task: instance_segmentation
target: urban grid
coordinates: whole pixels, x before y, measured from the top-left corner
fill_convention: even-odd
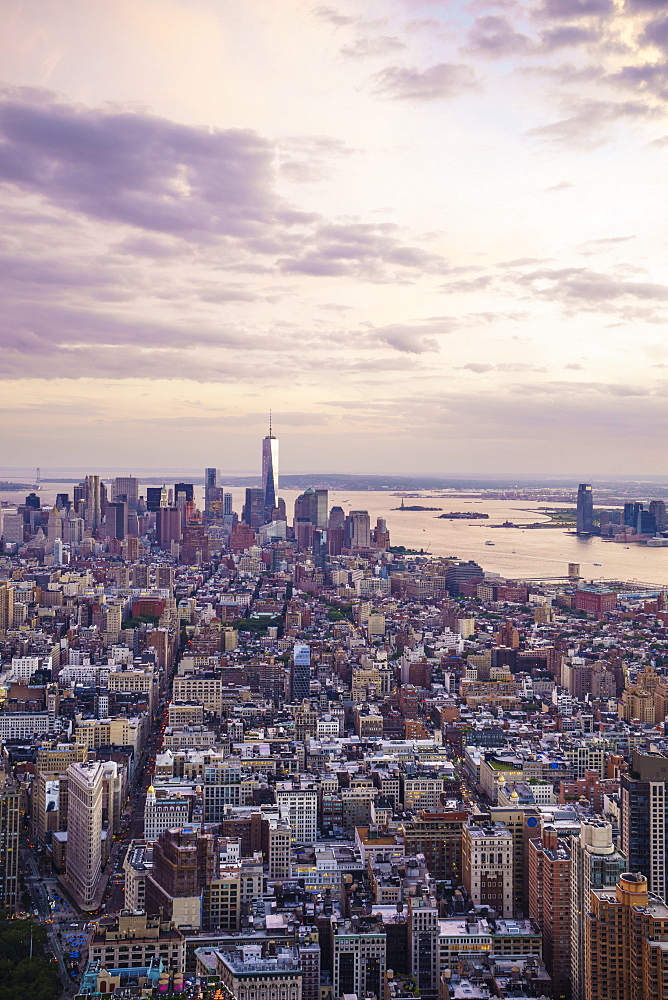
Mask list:
[[[329,506],[327,489],[306,489],[289,514],[279,494],[278,439],[270,431],[262,442],[262,486],[248,489],[239,515],[213,467],[205,469],[203,510],[197,508],[193,482],[145,489],[131,476],[105,483],[93,473],[48,508],[35,491],[19,507],[3,506],[0,605],[2,784],[0,791],[0,891],[5,912],[46,929],[43,952],[65,982],[65,995],[140,997],[181,995],[258,1000],[440,1000],[493,997],[598,1000],[668,996],[668,594],[583,583],[576,564],[561,581],[531,584],[486,573],[477,563],[393,549],[385,521],[366,511]],[[577,532],[659,533],[666,528],[664,503],[630,504],[594,524],[592,486],[582,483],[577,494]]]

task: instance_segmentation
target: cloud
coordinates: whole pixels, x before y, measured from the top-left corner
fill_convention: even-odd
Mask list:
[[[261,231],[266,222],[273,221],[283,205],[273,192],[272,144],[251,130],[236,129],[220,130],[184,126],[146,113],[89,109],[64,103],[51,93],[20,90],[9,91],[0,105],[0,179],[44,198],[47,202],[91,217],[204,242],[215,236],[248,237]]]
[[[410,67],[394,66],[387,67],[374,76],[375,93],[393,100],[398,100],[422,102],[454,97],[467,90],[477,87],[476,77],[471,68],[462,64],[440,63],[422,70]]]
[[[339,139],[323,135],[292,136],[282,142],[277,150],[277,158],[278,168],[282,176],[297,183],[311,183],[320,181],[330,176],[334,164],[342,158],[357,152]]]
[[[374,329],[374,339],[402,353],[410,354],[436,353],[441,349],[435,335],[451,332],[455,325],[454,321],[442,318],[437,318],[421,324],[414,325],[396,324]]]
[[[529,37],[515,30],[506,16],[498,15],[487,15],[477,18],[468,36],[468,45],[471,50],[494,57],[505,57],[526,52],[532,48],[533,43]]]
[[[665,11],[665,0],[624,0],[626,8],[632,12],[661,11]]]
[[[614,5],[612,0],[545,0],[544,7],[537,12],[539,16],[557,19],[568,19],[592,16],[605,16],[614,13]]]
[[[496,372],[505,373],[538,372],[544,372],[548,369],[544,367],[521,362],[505,362],[495,363],[469,362],[459,367],[459,370],[469,370],[477,374],[485,374],[492,371]]]
[[[596,41],[599,35],[595,30],[574,25],[567,25],[550,29],[540,33],[541,47],[549,53],[562,48],[571,47]]]
[[[399,227],[389,223],[378,224],[364,223],[332,224],[320,225],[315,231],[312,245],[299,254],[284,257],[279,261],[282,271],[320,276],[340,276],[356,274],[370,280],[388,280],[393,270],[398,273],[412,270],[438,272],[448,269],[443,259],[418,247],[401,242]]]
[[[648,22],[645,27],[642,37],[642,41],[647,44],[655,45],[665,51],[668,51],[668,17],[662,17]]]
[[[341,48],[341,54],[349,58],[356,59],[384,56],[407,48],[406,44],[396,37],[392,36],[381,36],[375,37],[365,36],[359,38],[353,43]]]
[[[473,292],[483,291],[489,288],[494,280],[492,275],[481,275],[475,278],[451,282],[442,286],[443,290],[450,293]]]
[[[355,275],[362,280],[396,280],[404,273],[436,269],[444,263],[435,255],[409,242],[397,225],[337,223],[314,212],[303,212],[275,194],[277,168],[300,182],[322,179],[334,159],[353,152],[343,141],[326,136],[304,136],[285,139],[280,148],[251,130],[222,130],[185,126],[147,113],[74,107],[49,92],[15,91],[8,93],[0,104],[0,177],[24,196],[36,196],[69,220],[80,217],[123,228],[112,237],[117,252],[155,260],[192,259],[193,251],[204,252],[215,266],[249,273],[294,272],[323,276]]]
[[[668,301],[668,286],[652,282],[631,281],[584,268],[539,269],[517,278],[519,284],[529,288],[540,297],[590,308],[597,308],[628,299],[654,303]]]
[[[610,75],[609,79],[611,83],[624,87],[630,86],[641,93],[654,95],[662,100],[668,100],[668,62],[652,64],[646,62],[640,65],[628,65],[623,67],[618,71]],[[658,110],[653,113],[658,114]]]
[[[572,104],[572,114],[556,122],[530,129],[526,134],[557,144],[587,146],[594,146],[604,142],[611,126],[637,119],[641,120],[652,117],[656,112],[645,104],[638,101],[627,101],[621,102],[587,99],[575,99]]]
[[[355,18],[343,14],[335,8],[324,6],[320,6],[313,9],[314,15],[320,19],[329,23],[337,27],[342,27],[355,23]]]

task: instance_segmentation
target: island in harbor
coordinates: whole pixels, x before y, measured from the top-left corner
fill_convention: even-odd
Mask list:
[[[488,519],[490,514],[479,512],[449,512],[440,514],[438,518],[445,519]]]
[[[429,512],[436,511],[440,511],[444,508],[436,507],[432,507],[416,505],[405,506],[402,500],[402,505],[398,508],[392,508],[396,511]]]

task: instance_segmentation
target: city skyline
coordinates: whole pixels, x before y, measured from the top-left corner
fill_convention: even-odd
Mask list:
[[[70,464],[72,441],[104,465],[141,466],[150,440],[153,464],[174,464],[175,451],[204,468],[215,437],[224,442],[228,467],[241,468],[265,427],[268,404],[285,439],[284,468],[402,474],[567,472],[582,479],[653,467],[664,434],[667,350],[660,333],[668,297],[663,192],[668,139],[666,116],[666,21],[659,4],[646,0],[528,0],[527,4],[417,0],[341,0],[335,6],[252,0],[242,6],[208,0],[67,5],[26,1],[5,3],[0,19],[5,84],[0,99],[0,177],[5,189],[0,379],[5,437],[1,465]]]

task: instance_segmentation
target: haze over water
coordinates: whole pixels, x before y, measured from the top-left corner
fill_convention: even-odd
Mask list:
[[[444,511],[474,511],[490,514],[489,520],[441,520],[436,512],[398,512],[402,499],[389,491],[329,491],[329,506],[338,505],[346,511],[368,509],[373,525],[377,516],[387,519],[393,545],[425,550],[437,556],[454,556],[461,559],[474,559],[483,569],[511,578],[564,577],[570,561],[579,563],[585,580],[632,580],[668,586],[668,548],[656,548],[603,541],[600,537],[579,538],[565,529],[525,529],[492,527],[508,520],[519,524],[550,520],[539,508],[557,506],[548,503],[513,500],[469,499],[474,490],[466,490],[467,496],[447,495],[443,492],[413,491],[406,505],[439,506]],[[73,493],[73,482],[45,483],[40,489],[43,504],[50,505],[58,492]],[[291,522],[295,498],[303,490],[280,489]],[[225,488],[232,493],[234,510],[241,514],[246,488]],[[0,493],[0,500],[7,502],[24,502],[25,491]],[[179,477],[172,469],[164,479],[168,486],[179,480],[190,481],[188,472]],[[203,487],[197,485],[196,500],[203,507]],[[151,470],[150,476],[153,486],[161,471]],[[140,494],[145,495],[146,486],[140,475]],[[11,478],[3,469],[0,478]],[[104,480],[110,485],[112,476]]]

